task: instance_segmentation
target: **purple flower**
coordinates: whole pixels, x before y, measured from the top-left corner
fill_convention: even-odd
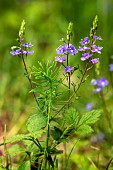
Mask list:
[[[102,92],[103,87],[107,86],[109,84],[108,80],[104,79],[106,78],[101,77],[100,79],[94,80],[96,79],[91,80],[91,84],[95,86],[96,84],[97,88],[93,91],[96,93],[100,92],[101,90]]]
[[[20,48],[16,50],[13,50],[9,53],[13,55],[17,55],[21,54],[21,49]]]
[[[74,67],[66,66],[65,70],[64,71],[65,73],[69,73],[74,70]]]
[[[25,43],[25,41],[22,45],[27,48],[34,46],[30,43]]]
[[[56,56],[55,59],[56,61],[61,62],[61,63],[65,61],[67,57],[65,56],[59,57],[61,56]]]
[[[113,71],[113,64],[108,65],[110,66],[110,71]]]
[[[94,64],[98,63],[99,62],[99,58],[94,58],[88,61],[91,62]]]
[[[83,53],[85,54],[82,54],[81,60],[83,61],[88,59],[94,54],[87,53]]]
[[[80,44],[83,45],[89,44],[90,41],[88,37],[85,37],[84,39],[80,41]]]
[[[98,47],[100,46],[97,47],[96,45],[92,45],[92,50],[91,51],[95,53],[96,52],[101,54],[101,51],[103,47]]]
[[[93,103],[88,103],[86,106],[86,110],[89,111],[91,110],[93,105],[91,104]]]
[[[92,143],[103,142],[105,141],[105,135],[101,132],[97,134],[91,138],[91,141]]]
[[[74,46],[71,44],[70,43],[68,49],[67,47],[67,52],[71,54],[72,55],[76,54],[77,52],[78,54],[78,50],[76,50]]]
[[[66,44],[60,46],[56,49],[56,53],[59,54],[64,54],[66,51]]]
[[[31,55],[35,52],[31,51],[27,51],[23,50],[22,53],[20,48],[16,50],[13,50],[9,53],[13,55],[18,55],[22,54],[25,55],[29,55],[27,54]]]
[[[104,40],[99,36],[93,36],[93,38],[99,40]]]
[[[83,47],[78,47],[80,48],[77,50],[82,51],[90,50],[90,48],[85,46],[81,46]]]

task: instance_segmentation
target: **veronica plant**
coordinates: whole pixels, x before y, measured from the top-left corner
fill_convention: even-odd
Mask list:
[[[11,149],[15,149],[15,151],[19,147],[18,151],[23,157],[21,157],[19,165],[16,165],[17,169],[20,170],[24,169],[31,170],[29,169],[47,170],[58,169],[59,158],[58,155],[63,154],[63,150],[60,150],[58,146],[61,143],[67,143],[70,136],[74,134],[86,134],[92,132],[93,130],[91,126],[93,124],[99,119],[101,111],[99,110],[92,110],[85,113],[81,116],[77,110],[72,103],[76,102],[76,96],[82,84],[86,81],[87,77],[86,73],[93,67],[93,65],[99,62],[99,59],[94,57],[94,54],[97,53],[101,54],[102,47],[96,45],[96,41],[102,40],[101,36],[96,36],[97,26],[98,20],[97,15],[93,21],[93,25],[90,32],[90,38],[86,37],[80,41],[80,46],[78,50],[71,42],[72,36],[73,35],[72,28],[73,24],[69,23],[66,40],[62,39],[62,43],[56,50],[57,55],[53,63],[49,62],[45,63],[38,62],[38,66],[33,66],[32,71],[30,76],[27,68],[25,59],[28,55],[32,55],[34,53],[31,49],[33,45],[24,41],[25,25],[25,21],[22,22],[21,26],[19,31],[18,46],[13,46],[10,53],[14,56],[19,56],[22,60],[27,77],[30,84],[31,88],[30,92],[33,93],[33,97],[36,102],[36,112],[31,115],[28,120],[26,124],[28,134],[18,134],[11,138],[4,141],[5,147],[6,144],[21,141],[24,143],[24,147],[19,146],[17,148],[17,144],[8,149],[8,154],[12,159],[12,153]],[[80,66],[76,65],[70,65],[71,57],[77,57],[78,53],[80,53],[83,52],[81,58],[82,62],[84,61],[86,66],[84,70],[80,70]],[[78,83],[76,83],[71,80],[71,76],[75,74],[77,70],[81,72],[81,76]],[[65,162],[62,168],[66,170],[68,167],[68,163],[72,150],[71,150],[68,157],[65,157]],[[68,98],[63,101],[61,101],[63,94],[62,88],[66,88]],[[6,164],[1,166],[2,168],[8,166],[8,161]],[[60,77],[61,72],[63,72],[62,77]],[[56,64],[60,62],[60,66]],[[64,81],[67,80],[67,83]]]

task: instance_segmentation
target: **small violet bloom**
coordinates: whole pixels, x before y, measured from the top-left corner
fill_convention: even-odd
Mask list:
[[[94,54],[96,52],[101,54],[101,51],[103,47],[95,46],[97,45],[92,45],[92,50],[91,50]]]
[[[23,50],[22,53],[20,48],[16,50],[12,50],[10,53],[10,54],[15,55],[21,55],[19,54],[29,55],[27,54],[31,55],[35,52],[33,51],[27,51]]]
[[[65,61],[67,57],[65,56],[59,57],[61,56],[56,56],[55,59],[55,61],[61,62],[61,63]]]
[[[25,41],[22,45],[27,48],[29,48],[33,46],[31,43],[25,43]]]
[[[87,53],[83,53],[85,54],[82,54],[81,60],[83,61],[88,59],[94,54]]]
[[[59,54],[70,53],[72,55],[76,54],[77,52],[78,54],[78,50],[76,50],[74,46],[71,44],[69,44],[69,47],[65,44],[60,46],[56,49],[56,53]]]
[[[95,80],[96,79],[91,80],[91,84],[95,86],[96,84],[97,88],[93,91],[96,93],[97,93],[101,91],[102,91],[103,87],[107,86],[109,83],[107,79],[106,81],[106,79],[102,77],[102,78]]]
[[[88,61],[91,62],[94,64],[98,63],[99,62],[99,58],[94,58],[91,60]]]
[[[88,37],[85,37],[84,39],[80,41],[80,44],[83,45],[89,44],[90,41]]]
[[[82,51],[90,50],[90,48],[85,46],[81,46],[83,47],[78,47],[80,48],[77,50]]]
[[[65,73],[69,73],[74,70],[74,67],[66,66],[65,70],[64,71]]]
[[[86,110],[89,111],[91,110],[93,105],[91,104],[93,103],[88,103],[86,106]]]
[[[99,40],[104,40],[99,36],[93,36],[93,38]]]
[[[13,50],[9,53],[13,55],[17,55],[21,54],[21,52],[20,48],[16,50]]]
[[[110,66],[110,71],[113,71],[113,64],[108,65]]]
[[[74,46],[71,44],[70,43],[68,49],[67,47],[67,52],[71,54],[72,55],[76,54],[77,52],[78,54],[78,50],[76,50]]]
[[[66,44],[60,46],[56,49],[56,53],[59,54],[64,54],[66,51]]]

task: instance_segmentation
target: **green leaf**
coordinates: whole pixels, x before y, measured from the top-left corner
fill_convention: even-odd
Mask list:
[[[94,130],[88,125],[94,124],[97,120],[98,122],[99,116],[100,118],[101,111],[99,110],[91,110],[93,111],[86,112],[82,117],[79,122],[77,126],[77,133],[80,134],[84,134],[92,132]]]
[[[27,122],[26,127],[27,125],[27,130],[32,133],[33,132],[35,132],[45,127],[47,122],[47,117],[42,114],[34,114],[31,116],[30,117]]]
[[[30,170],[30,161],[24,161],[18,169],[19,170]]]
[[[31,140],[33,137],[35,139],[41,137],[41,136],[44,131],[42,130],[39,131],[34,133],[24,134],[19,134],[12,137],[8,139],[7,138],[5,143],[7,143],[5,144],[12,143],[24,140]],[[4,145],[4,143],[1,143],[0,146]]]
[[[86,112],[82,117],[79,122],[79,126],[84,125],[88,124],[86,125],[91,124],[92,124],[99,120],[100,114],[101,116],[101,111],[99,110],[91,110],[93,111]]]
[[[85,134],[93,132],[93,129],[88,125],[84,125],[80,126],[77,130],[77,134]]]
[[[60,138],[63,132],[58,128],[56,127],[55,126],[53,131],[52,129],[52,136],[54,139],[54,140],[58,141]]]
[[[11,157],[15,156],[21,153],[24,153],[25,151],[26,150],[17,144],[14,145],[8,148],[8,154],[12,156]]]
[[[72,108],[69,108],[66,112],[65,116],[66,122],[70,125],[72,125],[76,128],[78,122],[79,116],[79,115],[76,109],[71,107]]]

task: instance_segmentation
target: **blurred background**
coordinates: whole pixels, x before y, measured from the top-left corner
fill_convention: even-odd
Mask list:
[[[101,75],[108,79],[112,84],[111,78],[112,74],[109,70],[109,64],[113,62],[113,21],[113,0],[47,0],[4,0],[0,2],[0,133],[2,134],[3,130],[3,126],[6,122],[9,136],[11,136],[17,133],[25,130],[25,124],[27,117],[31,114],[32,110],[35,105],[35,101],[32,100],[32,96],[29,92],[30,89],[27,78],[24,75],[24,69],[20,58],[10,55],[10,49],[12,45],[17,45],[18,32],[22,21],[24,19],[26,23],[26,32],[25,34],[26,42],[30,43],[30,42],[34,45],[33,48],[34,52],[33,56],[28,56],[27,61],[28,68],[34,65],[37,66],[37,62],[40,61],[54,60],[55,56],[56,48],[62,43],[59,41],[62,37],[66,38],[66,32],[69,22],[72,21],[74,25],[73,32],[74,30],[73,43],[78,49],[80,40],[85,37],[89,36],[89,32],[95,15],[98,15],[99,23],[97,35],[99,35],[103,38],[102,45],[104,47],[100,56],[100,63]],[[87,103],[91,101],[92,90],[86,85],[91,82],[88,79],[88,81],[81,90],[82,97],[81,101],[76,104],[78,108],[80,107],[84,110]],[[78,54],[75,65],[79,63],[80,57]],[[92,77],[95,74],[90,73]],[[87,96],[88,92],[91,95]]]

